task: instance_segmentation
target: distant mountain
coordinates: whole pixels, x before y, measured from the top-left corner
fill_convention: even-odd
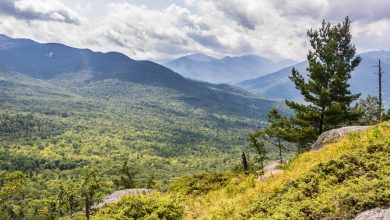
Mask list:
[[[237,57],[225,57],[221,59],[214,58],[203,54],[191,54],[193,55],[184,56],[167,63],[164,65],[170,68],[186,77],[197,80],[215,83],[231,83],[233,84],[248,79],[254,78],[293,64],[294,62],[290,60],[285,60],[278,62],[274,62],[263,57],[254,55],[249,55]]]
[[[209,56],[206,55],[201,53],[197,53],[189,55],[176,59],[178,60],[182,60],[184,61],[188,60],[198,62],[209,62],[217,60],[216,58]]]
[[[0,170],[33,170],[39,173],[41,169],[77,174],[80,168],[94,164],[108,180],[113,180],[115,171],[125,160],[139,171],[137,178],[144,180],[149,174],[156,173],[158,179],[166,182],[175,177],[203,171],[228,171],[237,161],[237,155],[241,155],[242,147],[247,145],[247,133],[266,125],[266,113],[273,108],[277,108],[284,112],[285,106],[280,102],[267,100],[238,88],[223,84],[219,85],[187,79],[167,68],[149,61],[137,61],[119,53],[102,53],[84,49],[73,48],[59,44],[43,44],[24,39],[14,39],[0,35],[0,146],[11,146],[0,150]],[[37,198],[48,194],[44,191],[33,188],[32,190],[40,192]],[[276,152],[270,147],[270,158],[276,158]],[[206,59],[196,55],[194,59]],[[34,181],[35,186],[43,185]],[[22,207],[32,207],[26,204]]]
[[[359,54],[362,58],[362,62],[352,74],[352,77],[350,81],[351,89],[354,93],[362,93],[363,97],[370,95],[377,95],[378,92],[376,75],[374,73],[378,70],[372,66],[378,65],[378,59],[381,59],[384,72],[383,87],[384,99],[388,106],[390,103],[390,51],[372,51]],[[263,95],[268,98],[277,99],[284,99],[301,100],[301,97],[298,91],[288,77],[291,75],[292,68],[295,67],[302,75],[307,75],[307,62],[304,62],[282,69],[278,71],[255,79],[244,81],[238,84],[237,85],[250,91]]]
[[[93,73],[93,79],[103,79],[114,78],[121,79],[133,82],[174,87],[182,86],[186,80],[180,75],[165,67],[149,61],[135,61],[120,53],[114,52],[104,53],[98,52],[94,52],[88,49],[79,49],[70,47],[60,44],[52,43],[42,44],[26,39],[13,39],[3,35],[0,38],[0,70],[6,72],[16,72],[24,74],[34,78],[43,79],[50,79],[64,73],[77,72],[88,69]]]
[[[100,52],[94,52],[88,49],[79,49],[56,43],[46,43],[42,44],[28,39],[14,39],[0,34],[0,71],[8,73],[19,73],[35,79],[50,80],[58,85],[58,79],[64,85],[69,85],[73,91],[79,89],[73,85],[81,85],[78,87],[84,87],[88,84],[102,85],[101,81],[110,79],[139,84],[145,86],[155,86],[170,89],[177,93],[182,94],[181,101],[187,102],[195,107],[201,107],[212,113],[216,113],[220,111],[227,113],[237,114],[238,111],[251,117],[260,117],[259,112],[264,112],[271,107],[280,103],[261,99],[241,90],[225,85],[216,85],[187,79],[171,70],[161,65],[148,61],[139,61],[131,59],[123,54],[115,52],[102,53]],[[211,61],[214,58],[199,54],[195,54],[187,58],[187,59],[199,62]],[[93,92],[100,92],[95,86]],[[87,79],[83,78],[88,75]]]

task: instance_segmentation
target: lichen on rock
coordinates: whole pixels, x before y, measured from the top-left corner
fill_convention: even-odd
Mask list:
[[[333,143],[337,138],[342,137],[348,136],[349,133],[356,132],[360,132],[365,131],[371,126],[347,126],[349,127],[344,127],[327,131],[322,133],[318,138],[317,141],[310,147],[314,150],[317,150],[321,148],[323,146],[330,143]]]

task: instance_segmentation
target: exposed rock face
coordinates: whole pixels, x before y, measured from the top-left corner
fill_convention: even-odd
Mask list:
[[[348,136],[349,133],[354,132],[360,132],[365,131],[371,126],[348,126],[350,127],[345,127],[328,131],[325,132],[320,135],[317,140],[311,147],[314,150],[316,150],[327,144],[334,142],[336,138]]]
[[[283,173],[285,171],[281,170],[269,170],[271,171],[267,171],[262,175],[258,177],[258,181],[262,181],[268,179],[270,177],[279,175]]]
[[[266,171],[275,170],[277,166],[281,164],[280,161],[281,160],[278,160],[274,161],[265,166],[264,169]],[[287,160],[283,160],[282,163],[284,163],[288,162]]]
[[[127,189],[123,190],[117,191],[106,197],[103,201],[98,204],[95,205],[91,208],[97,209],[102,207],[108,204],[114,203],[120,200],[123,196],[128,195],[132,195],[147,194],[152,192],[152,190],[150,189]]]
[[[354,218],[354,220],[390,220],[390,208],[386,209],[376,208],[361,213]]]
[[[264,167],[264,174],[259,176],[258,177],[258,181],[262,181],[268,179],[269,177],[279,175],[283,173],[285,171],[276,169],[277,166],[281,164],[279,160],[269,163],[267,166]],[[288,161],[286,160],[281,161],[284,163]]]

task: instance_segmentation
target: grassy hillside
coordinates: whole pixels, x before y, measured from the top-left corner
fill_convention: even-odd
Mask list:
[[[209,191],[202,194],[196,193],[188,194],[188,186],[197,187],[197,193],[202,185],[206,189],[210,184],[201,185],[193,184],[191,179],[182,179],[179,184],[184,190],[177,190],[178,183],[167,196],[174,196],[181,201],[182,207],[177,204],[177,200],[171,199],[172,204],[176,204],[171,211],[176,213],[183,209],[184,213],[180,218],[189,219],[321,219],[325,218],[332,219],[351,219],[359,212],[376,207],[388,206],[390,202],[390,123],[384,123],[360,134],[353,134],[346,138],[341,139],[336,143],[327,145],[319,150],[305,153],[293,159],[284,168],[284,173],[259,182],[254,176],[236,175],[228,181],[227,186],[225,178],[222,182],[220,178],[206,178],[215,184],[220,183],[220,189]],[[122,202],[107,207],[97,214],[100,218],[118,216],[126,217],[126,213],[120,212],[118,208],[126,201],[135,200],[135,197],[126,197]],[[108,211],[111,215],[105,215]]]

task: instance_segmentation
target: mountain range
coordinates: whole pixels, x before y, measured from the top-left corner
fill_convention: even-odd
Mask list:
[[[12,143],[12,149],[0,149],[0,169],[32,170],[49,169],[73,169],[99,161],[102,171],[120,166],[119,163],[127,158],[138,170],[154,171],[163,182],[173,177],[202,170],[225,170],[236,162],[236,156],[246,144],[247,133],[264,125],[267,112],[272,108],[286,109],[281,102],[267,100],[238,88],[227,85],[220,85],[190,80],[163,66],[149,61],[138,61],[116,52],[101,53],[54,43],[40,43],[27,39],[16,39],[0,35],[0,144]],[[40,149],[31,148],[30,144],[40,145]],[[14,152],[13,147],[24,149]],[[145,175],[141,174],[140,179],[146,179]],[[41,154],[42,150],[49,153]]]
[[[255,78],[280,69],[293,64],[296,62],[289,60],[283,60],[279,62],[275,62],[263,57],[255,55],[249,55],[234,57],[229,56],[219,59],[202,54],[197,53],[186,56],[180,57],[165,64],[165,66],[188,78],[214,83],[225,83],[234,84],[243,80]]]
[[[377,72],[378,59],[381,59],[381,65],[384,72],[383,79],[383,97],[386,105],[390,105],[390,51],[369,51],[371,52],[360,53],[362,60],[360,64],[352,73],[350,81],[351,91],[354,93],[361,93],[363,98],[364,96],[371,95],[377,96],[378,92]],[[302,101],[301,96],[298,90],[296,90],[294,85],[289,78],[292,72],[292,68],[296,68],[302,75],[307,76],[307,70],[308,62],[302,62],[285,68],[280,70],[251,80],[247,80],[239,83],[237,85],[250,91],[264,96],[271,99],[290,99],[300,101]]]

